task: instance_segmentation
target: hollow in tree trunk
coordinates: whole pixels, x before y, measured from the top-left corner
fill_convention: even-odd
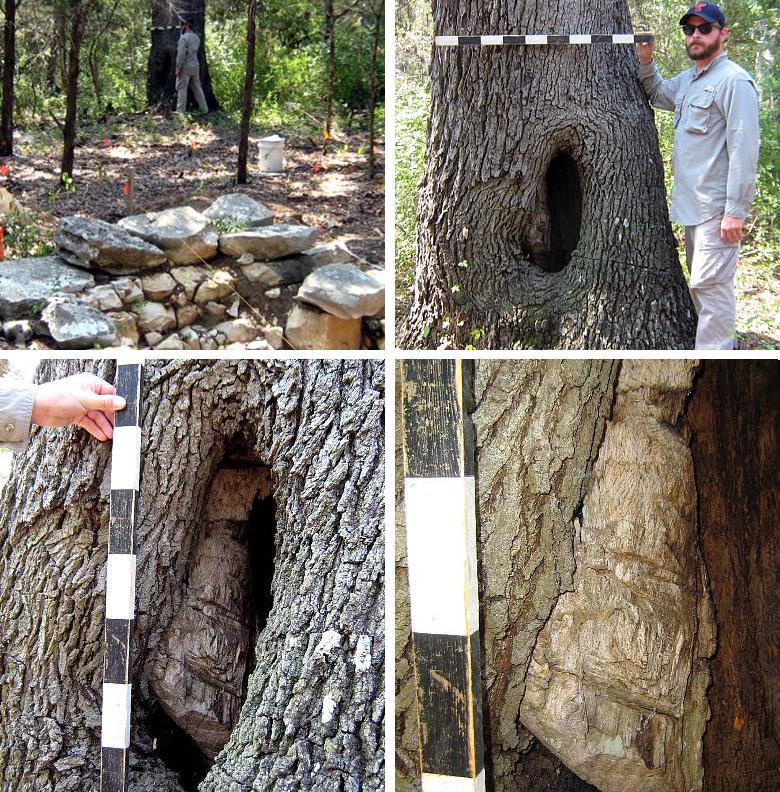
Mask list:
[[[432,100],[425,174],[420,197],[414,298],[400,340],[405,347],[476,346],[488,348],[693,348],[696,319],[677,256],[666,205],[662,166],[653,118],[636,75],[637,59],[630,45],[588,45],[435,47],[431,64]],[[618,33],[632,30],[626,3],[602,0],[573,7],[562,2],[506,4],[494,0],[465,7],[454,0],[438,0],[433,4],[435,35],[511,33]]]
[[[776,784],[778,711],[774,695],[780,679],[777,668],[778,529],[777,466],[778,364],[774,361],[477,361],[475,387],[475,412],[480,628],[488,788],[498,792],[624,792],[628,790],[675,792],[739,790],[769,792]],[[398,527],[396,679],[396,790],[419,790],[418,750],[402,518]]]
[[[133,710],[129,785],[135,792],[230,791],[382,789],[384,695],[383,520],[383,367],[369,361],[177,361],[146,362],[133,665]],[[35,430],[27,450],[16,457],[11,479],[0,497],[0,789],[98,789],[110,444],[99,444],[80,430]],[[86,367],[111,380],[114,362],[48,361],[38,373],[45,381]]]
[[[151,104],[163,103],[173,108],[176,104],[176,81],[175,66],[180,23],[182,18],[190,18],[193,24],[193,31],[200,37],[201,45],[198,55],[200,64],[200,80],[209,110],[219,110],[219,104],[212,87],[206,57],[205,20],[205,0],[153,0],[152,15],[151,45],[148,62],[147,81],[147,101]],[[189,96],[188,105],[194,100]]]

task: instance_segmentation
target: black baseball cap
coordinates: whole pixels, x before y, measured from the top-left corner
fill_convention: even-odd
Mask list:
[[[716,3],[696,2],[681,19],[679,25],[686,25],[690,16],[697,16],[708,22],[724,27],[726,23],[725,16]]]

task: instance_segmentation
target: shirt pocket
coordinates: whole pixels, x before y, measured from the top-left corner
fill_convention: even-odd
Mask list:
[[[685,130],[693,133],[704,134],[711,128],[711,120],[712,108],[714,97],[713,93],[706,92],[693,97],[689,101],[684,126]]]

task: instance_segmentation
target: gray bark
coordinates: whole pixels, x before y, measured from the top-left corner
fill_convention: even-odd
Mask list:
[[[133,679],[132,789],[178,792],[189,788],[166,762],[154,724],[161,707],[155,692],[171,660],[189,653],[191,680],[220,674],[220,666],[198,671],[186,642],[177,631],[205,587],[202,560],[215,545],[237,551],[212,566],[214,587],[226,591],[246,572],[238,526],[213,506],[225,500],[213,493],[222,471],[241,465],[270,480],[276,509],[271,608],[251,653],[245,651],[243,704],[231,738],[202,783],[202,790],[296,789],[377,790],[383,787],[384,650],[383,577],[383,369],[380,363],[359,361],[187,361],[149,361],[146,371],[142,483],[138,529],[139,546]],[[98,777],[109,449],[75,430],[35,430],[27,451],[17,455],[12,476],[0,499],[0,789],[48,790],[95,789]],[[113,362],[44,362],[38,376],[48,379],[87,367],[112,380]],[[224,647],[225,689],[237,687],[234,660],[240,642]],[[200,752],[183,739],[177,749],[190,765]],[[212,621],[226,636],[224,612]]]
[[[578,46],[434,48],[430,72],[432,97],[425,176],[421,188],[414,297],[401,337],[403,347],[475,346],[487,348],[693,348],[696,318],[679,263],[666,208],[662,166],[653,119],[636,75],[637,57],[629,45]],[[575,5],[561,3],[479,3],[466,6],[453,0],[434,1],[434,34],[631,32],[627,3],[594,2]]]

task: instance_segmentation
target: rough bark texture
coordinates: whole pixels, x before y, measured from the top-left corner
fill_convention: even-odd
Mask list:
[[[68,53],[68,66],[66,88],[66,113],[63,128],[63,153],[60,170],[61,177],[68,176],[72,178],[74,165],[77,116],[78,80],[79,82],[81,48],[87,17],[91,4],[82,2],[82,0],[73,0],[70,4],[70,37]]]
[[[711,584],[718,625],[718,652],[712,662],[711,719],[704,737],[705,792],[767,792],[777,789],[780,749],[780,483],[778,479],[780,452],[780,364],[776,361],[704,361],[703,370],[687,412],[697,485],[701,542]]]
[[[696,318],[679,263],[666,208],[661,161],[653,119],[636,75],[637,59],[631,46],[592,45],[586,46],[472,47],[434,47],[431,69],[432,104],[425,175],[421,191],[414,298],[401,340],[403,347],[435,347],[443,343],[460,347],[475,341],[486,348],[693,348]],[[453,0],[437,0],[433,5],[435,34],[631,32],[626,2],[601,0],[584,4],[507,2],[463,4]]]
[[[172,109],[176,103],[176,83],[175,66],[180,22],[182,18],[189,18],[193,24],[193,31],[200,37],[201,45],[199,52],[200,80],[209,110],[219,110],[219,104],[213,92],[206,57],[205,20],[206,6],[205,0],[178,0],[174,3],[170,0],[153,0],[152,9],[152,28],[166,28],[152,31],[147,76],[147,100],[150,104],[167,103]],[[192,105],[193,101],[191,95],[188,99],[188,105]]]
[[[185,361],[147,362],[146,371],[142,488],[139,520],[131,784],[136,792],[182,792],[201,780],[191,771],[201,753],[163,714],[155,690],[173,664],[205,713],[215,711],[205,687],[235,696],[241,672],[244,701],[230,740],[199,788],[209,790],[381,790],[383,769],[383,368],[379,363],[359,361]],[[76,430],[36,430],[27,450],[16,457],[14,473],[0,500],[0,789],[79,790],[96,788],[98,776],[109,449]],[[274,554],[269,608],[252,652],[234,635],[248,628],[235,579],[263,584],[245,554],[259,558],[250,533],[261,552]],[[276,535],[243,518],[248,495],[243,489],[230,504],[217,494],[228,469],[256,470],[255,480],[272,478]],[[46,362],[38,376],[47,379],[86,367],[112,379],[113,363]],[[216,646],[182,640],[210,629]],[[197,630],[182,630],[200,607]],[[189,729],[207,754],[209,740]],[[188,722],[169,706],[181,729]]]
[[[707,659],[715,650],[715,623],[698,542],[693,464],[689,448],[676,428],[692,383],[696,364],[692,361],[624,361],[618,382],[616,399],[583,508],[574,543],[576,566],[573,591],[561,595],[546,625],[537,638],[520,713],[524,724],[583,778],[606,792],[630,790],[694,792],[702,787],[701,738],[710,712],[705,695],[710,679]]]

